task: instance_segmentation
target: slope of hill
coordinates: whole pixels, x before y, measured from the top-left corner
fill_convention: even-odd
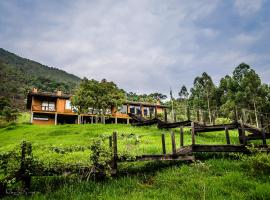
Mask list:
[[[0,96],[5,96],[11,99],[13,104],[17,107],[22,108],[24,107],[24,100],[28,91],[32,88],[36,87],[42,90],[52,92],[59,89],[67,93],[71,93],[79,82],[80,78],[74,75],[58,69],[46,66],[34,61],[24,58],[20,57],[1,48],[0,49]]]

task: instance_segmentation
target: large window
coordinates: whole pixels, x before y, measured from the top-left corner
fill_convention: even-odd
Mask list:
[[[123,105],[120,107],[118,107],[118,111],[123,114],[127,114],[127,105]]]
[[[45,111],[55,111],[55,102],[43,101],[42,104],[42,110]]]
[[[141,114],[140,106],[130,106],[130,113],[139,115],[140,114]]]
[[[144,108],[144,116],[148,116],[149,114],[149,108],[145,107],[147,108]]]
[[[71,101],[70,100],[66,100],[65,103],[65,109],[70,110],[72,109]]]

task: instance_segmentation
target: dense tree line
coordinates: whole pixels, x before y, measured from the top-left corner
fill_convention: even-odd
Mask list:
[[[208,116],[210,123],[212,122],[214,117],[218,116],[214,116],[221,113],[225,117],[233,118],[235,112],[240,113],[242,109],[253,110],[254,116],[257,126],[258,126],[259,117],[259,113],[270,113],[270,89],[269,85],[262,83],[259,75],[249,65],[242,63],[236,67],[231,75],[227,75],[220,80],[219,85],[215,85],[210,75],[208,75],[205,71],[202,75],[195,78],[193,84],[189,94],[186,86],[182,86],[179,92],[179,97],[176,102],[184,107],[188,107],[195,110],[204,110],[208,112]]]

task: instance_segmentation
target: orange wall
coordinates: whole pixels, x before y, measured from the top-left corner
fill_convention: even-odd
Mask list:
[[[44,120],[34,120],[33,118],[33,124],[42,125],[54,125],[55,124],[55,120],[54,119]]]
[[[33,111],[37,110],[41,110],[41,101],[33,97],[32,102],[32,109]]]
[[[56,104],[57,112],[65,112],[65,99],[59,99],[58,97],[57,102],[57,106]]]
[[[164,109],[163,108],[159,108],[158,106],[157,111],[157,113],[163,113]]]

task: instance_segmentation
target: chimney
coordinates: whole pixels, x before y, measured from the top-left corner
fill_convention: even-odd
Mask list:
[[[37,88],[33,88],[32,91],[33,93],[37,93],[38,91],[38,89]]]
[[[58,90],[57,92],[57,96],[61,96],[62,95],[62,91]]]

